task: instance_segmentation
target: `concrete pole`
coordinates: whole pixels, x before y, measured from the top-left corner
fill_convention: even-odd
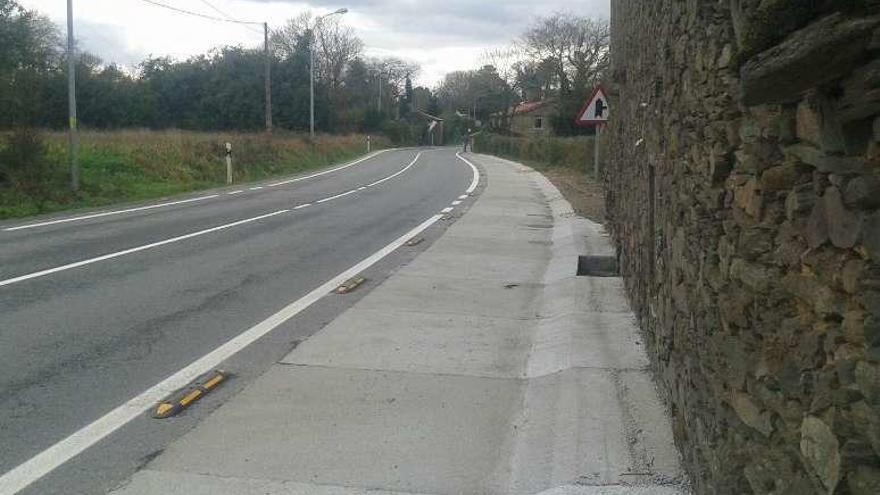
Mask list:
[[[315,77],[314,73],[315,57],[314,49],[315,39],[315,33],[313,28],[310,34],[310,136],[313,140],[315,137],[315,114],[314,91],[314,87]]]
[[[269,37],[268,24],[264,22],[264,43],[265,65],[265,107],[266,128],[267,132],[271,133],[273,128],[272,115],[271,88],[271,58],[269,48]]]
[[[233,184],[233,176],[232,153],[232,144],[228,142],[226,144],[226,149],[227,185]]]
[[[69,111],[69,133],[68,137],[69,145],[70,187],[72,191],[76,192],[79,188],[79,170],[78,155],[79,147],[76,98],[75,77],[76,62],[75,57],[75,45],[73,29],[73,9],[72,0],[67,0],[68,68],[68,89]]]

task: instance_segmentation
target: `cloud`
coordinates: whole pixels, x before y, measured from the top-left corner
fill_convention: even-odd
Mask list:
[[[118,26],[104,23],[92,22],[86,19],[80,19],[77,23],[75,31],[79,45],[79,49],[99,56],[106,63],[114,62],[119,65],[130,67],[136,66],[146,58],[147,54],[139,50],[131,48],[127,43],[125,35],[125,30]]]
[[[344,6],[350,10],[344,18],[345,24],[352,26],[365,43],[368,55],[394,55],[419,63],[423,69],[416,82],[433,87],[447,72],[477,67],[484,51],[511,43],[538,18],[559,11],[596,18],[609,18],[611,0],[208,0],[215,6],[237,18],[257,21],[266,20],[275,28],[306,10],[327,13]],[[262,31],[253,27],[208,21],[174,13],[138,0],[92,0],[78,3],[76,12],[77,34],[83,47],[104,59],[128,65],[139,62],[145,54],[164,55],[185,58],[224,44],[254,46],[262,43]],[[19,0],[22,4],[48,14],[56,22],[63,26],[65,14],[64,2],[56,0]],[[163,0],[182,8],[217,15],[198,0]]]

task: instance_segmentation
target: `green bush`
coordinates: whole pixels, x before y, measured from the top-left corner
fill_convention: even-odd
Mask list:
[[[490,154],[528,163],[549,166],[563,166],[583,168],[591,171],[594,153],[594,138],[590,136],[563,137],[522,138],[486,133],[482,133],[475,137],[474,148],[476,152]]]

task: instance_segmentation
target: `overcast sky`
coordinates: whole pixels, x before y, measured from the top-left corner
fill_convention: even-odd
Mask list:
[[[433,87],[447,72],[478,67],[482,53],[488,48],[505,45],[518,35],[537,17],[559,11],[605,19],[609,18],[610,0],[313,0],[309,1],[259,0],[155,0],[184,9],[219,17],[206,2],[239,19],[269,22],[270,27],[280,27],[287,19],[307,10],[325,14],[343,6],[349,9],[343,20],[365,41],[367,55],[379,56],[392,55],[418,62],[423,69],[416,83]],[[149,4],[141,0],[74,0],[75,33],[82,47],[106,60],[132,67],[148,55],[169,55],[179,58],[205,52],[214,47],[228,44],[250,46],[262,43],[262,29],[206,20],[179,14]],[[43,12],[60,25],[65,26],[66,4],[65,0],[17,0],[25,7]]]

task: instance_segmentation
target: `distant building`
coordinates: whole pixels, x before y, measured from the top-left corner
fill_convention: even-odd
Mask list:
[[[511,133],[523,136],[551,136],[555,134],[551,122],[558,112],[558,106],[555,100],[549,99],[541,101],[520,103],[505,112],[499,112],[492,115],[492,128],[507,129],[507,121],[509,118],[509,129]]]

